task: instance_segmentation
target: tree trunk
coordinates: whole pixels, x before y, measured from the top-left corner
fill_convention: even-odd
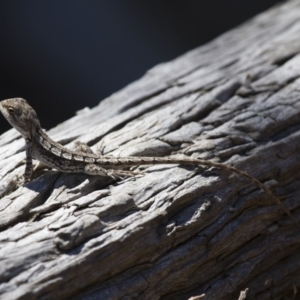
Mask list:
[[[0,299],[189,299],[239,299],[272,299],[292,298],[300,287],[300,229],[269,196],[247,179],[216,168],[170,165],[147,166],[143,168],[144,176],[119,181],[80,174],[63,174],[51,169],[35,174],[36,178],[23,188],[18,186],[24,170],[24,141],[13,128],[0,137],[0,209],[0,259]],[[77,140],[88,143],[94,151],[113,156],[162,156],[183,154],[232,165],[247,172],[268,186],[300,222],[300,77],[300,1],[289,1],[270,10],[207,44],[188,53],[171,62],[162,64],[150,70],[144,77],[103,101],[95,108],[82,110],[74,117],[47,132],[53,139],[69,147]]]

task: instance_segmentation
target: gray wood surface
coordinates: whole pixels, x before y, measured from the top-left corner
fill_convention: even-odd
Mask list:
[[[36,179],[25,187],[17,187],[24,170],[24,142],[13,128],[0,136],[0,299],[189,299],[238,299],[240,294],[248,288],[246,299],[282,299],[283,295],[292,298],[295,291],[300,290],[300,231],[268,196],[245,179],[215,168],[187,167],[172,165],[151,166],[144,168],[145,176],[118,182],[80,174],[63,174],[52,170],[36,174]],[[205,45],[189,52],[173,61],[156,66],[140,79],[100,103],[97,107],[83,109],[72,118],[47,132],[51,137],[71,148],[76,140],[88,143],[96,151],[115,156],[159,156],[183,154],[226,163],[246,171],[269,187],[300,222],[300,1],[290,1],[272,9]]]

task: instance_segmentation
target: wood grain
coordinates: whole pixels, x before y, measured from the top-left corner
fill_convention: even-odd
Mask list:
[[[244,179],[220,170],[166,165],[144,167],[144,176],[117,182],[81,174],[62,174],[54,170],[36,173],[36,179],[25,187],[17,187],[24,170],[24,142],[13,128],[0,136],[0,270],[0,299],[186,299],[193,297],[204,299],[238,299],[242,291],[247,291],[247,299],[280,299],[285,296],[291,299],[300,286],[300,233],[293,223],[268,196]],[[83,109],[72,118],[47,132],[51,138],[71,148],[77,140],[88,143],[94,151],[113,156],[161,156],[182,154],[231,164],[252,175],[269,187],[300,222],[300,38],[300,2],[294,0],[277,6],[207,44],[192,51],[170,62],[156,66],[140,79],[100,103],[97,107]]]

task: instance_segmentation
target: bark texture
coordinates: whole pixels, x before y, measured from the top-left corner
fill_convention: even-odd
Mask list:
[[[13,128],[0,136],[0,299],[7,299],[187,299],[252,299],[278,299],[299,297],[300,283],[300,230],[268,196],[246,179],[215,168],[189,167],[170,165],[144,167],[145,176],[117,182],[81,174],[63,174],[53,170],[36,174],[36,178],[25,187],[17,187],[24,170],[24,142]],[[94,109],[85,108],[72,118],[47,132],[53,139],[71,148],[76,140],[88,143],[94,151],[113,156],[159,156],[183,154],[226,163],[246,171],[269,187],[300,222],[300,2],[291,0],[262,14],[247,23],[192,51],[170,62],[159,65],[152,69],[142,78],[104,100]]]

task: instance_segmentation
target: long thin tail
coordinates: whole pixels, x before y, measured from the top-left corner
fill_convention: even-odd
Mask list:
[[[210,167],[215,167],[226,171],[235,173],[239,175],[247,178],[251,182],[261,189],[273,199],[274,199],[281,209],[299,226],[300,226],[298,222],[287,208],[283,204],[278,197],[275,196],[271,191],[271,190],[264,185],[258,180],[252,176],[245,172],[232,166],[216,162],[208,161],[200,159],[185,157],[180,158],[168,156],[169,157],[107,157],[103,156],[97,160],[98,164],[104,167],[115,167],[119,166],[128,167],[136,165],[146,165],[169,164],[196,165],[200,165]]]

